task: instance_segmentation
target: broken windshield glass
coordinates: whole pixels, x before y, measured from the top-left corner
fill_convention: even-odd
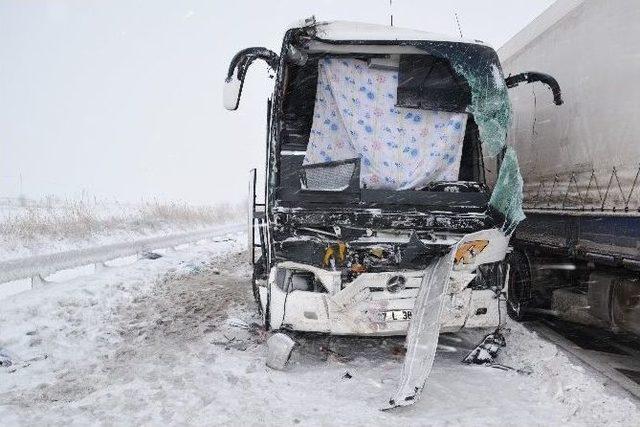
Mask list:
[[[472,101],[468,108],[468,112],[472,114],[478,126],[484,153],[490,157],[493,157],[500,153],[505,144],[507,132],[511,122],[512,111],[510,102],[501,69],[498,65],[497,58],[493,51],[489,56],[486,51],[475,59],[472,50],[452,46],[456,44],[451,44],[448,49],[438,49],[438,53],[450,61],[453,67],[467,82],[471,90]]]
[[[477,123],[484,154],[490,157],[495,157],[505,149],[507,132],[511,123],[512,111],[507,89],[501,69],[498,64],[495,52],[491,52],[489,56],[485,57],[474,58],[469,51],[455,48],[438,50],[440,54],[451,61],[453,68],[466,79],[471,89],[472,102],[468,109]],[[523,182],[518,165],[516,153],[512,148],[508,147],[505,151],[498,177],[489,204],[505,216],[504,230],[509,233],[526,217],[522,209],[522,194]]]
[[[514,230],[518,223],[525,219],[525,215],[522,208],[523,190],[523,180],[521,176],[515,151],[512,147],[508,147],[503,158],[499,172],[498,178],[494,187],[489,204],[505,215],[505,223],[503,229],[508,234]]]

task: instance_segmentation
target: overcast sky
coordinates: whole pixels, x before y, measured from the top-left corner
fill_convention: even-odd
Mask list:
[[[73,198],[82,194],[125,201],[159,198],[200,203],[241,200],[246,197],[248,169],[264,165],[265,104],[273,85],[263,64],[257,64],[249,72],[239,112],[229,112],[222,108],[222,85],[228,62],[236,51],[248,46],[265,46],[277,51],[286,25],[312,14],[322,20],[340,19],[385,24],[389,23],[389,0],[256,1],[220,1],[51,0],[46,1],[0,0],[0,197],[18,195],[20,191],[32,198],[50,194]],[[464,37],[484,40],[497,48],[549,6],[554,0],[449,0],[443,1],[393,0],[394,25],[454,35],[458,34],[454,13],[458,12]]]

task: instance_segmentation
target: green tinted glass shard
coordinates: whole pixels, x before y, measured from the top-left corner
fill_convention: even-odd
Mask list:
[[[510,147],[508,147],[503,158],[498,177],[490,199],[489,204],[505,216],[504,232],[510,232],[516,227],[518,223],[525,219],[525,215],[522,209],[523,189],[523,180],[521,176],[515,151]]]
[[[511,122],[512,113],[511,106],[503,76],[499,68],[494,64],[486,64],[478,69],[470,67],[469,62],[459,61],[454,61],[453,66],[457,73],[463,76],[469,84],[471,91],[472,103],[467,109],[473,116],[477,125],[484,152],[490,157],[494,157],[501,151],[505,144],[507,132]]]

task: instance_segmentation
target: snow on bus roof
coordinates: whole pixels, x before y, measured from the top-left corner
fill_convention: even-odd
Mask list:
[[[344,41],[350,40],[393,41],[411,41],[415,40],[426,41],[441,41],[487,45],[479,40],[466,39],[447,35],[417,30],[383,25],[358,22],[344,21],[333,21],[317,22],[309,20],[297,21],[289,28],[300,28],[315,25],[318,32],[318,38],[325,40]]]

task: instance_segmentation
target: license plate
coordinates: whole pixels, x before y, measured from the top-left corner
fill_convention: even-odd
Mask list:
[[[385,321],[404,321],[411,320],[412,316],[412,311],[410,310],[391,310],[385,312]]]

